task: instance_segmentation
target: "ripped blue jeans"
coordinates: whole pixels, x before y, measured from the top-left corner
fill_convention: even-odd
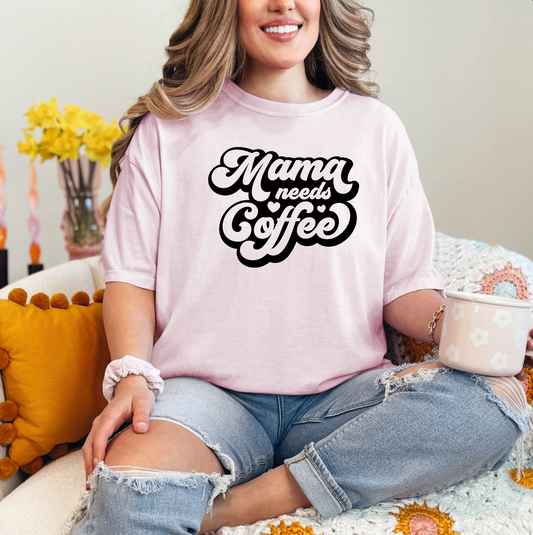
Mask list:
[[[211,510],[214,498],[284,463],[320,515],[326,520],[352,508],[364,508],[386,500],[414,497],[433,492],[499,467],[506,461],[528,424],[525,394],[515,378],[504,379],[513,388],[514,380],[521,390],[514,390],[515,404],[496,394],[487,377],[448,368],[422,369],[397,378],[394,373],[417,364],[406,364],[389,369],[378,369],[358,374],[327,391],[308,395],[285,395],[238,392],[216,386],[201,379],[184,377],[166,379],[163,393],[157,400],[150,419],[163,419],[185,427],[202,439],[216,454],[225,470],[225,474],[188,473],[156,470],[144,467],[127,467],[130,471],[119,471],[101,461],[93,472],[83,518],[74,527],[72,535],[120,533],[151,534],[198,534],[204,515]],[[131,424],[124,424],[111,438],[109,442]]]

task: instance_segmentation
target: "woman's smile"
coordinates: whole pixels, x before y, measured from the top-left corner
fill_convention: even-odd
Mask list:
[[[294,39],[299,33],[302,23],[292,19],[286,19],[284,20],[275,20],[260,28],[270,39],[282,42]]]

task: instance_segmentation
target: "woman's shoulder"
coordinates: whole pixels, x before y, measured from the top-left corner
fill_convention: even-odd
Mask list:
[[[143,117],[137,128],[139,130],[145,135],[149,135],[161,130],[171,128],[175,128],[177,124],[186,123],[193,116],[177,119],[179,118],[164,118],[149,111]]]
[[[359,94],[346,91],[347,95],[344,100],[346,108],[352,108],[344,111],[347,113],[353,113],[355,118],[360,123],[361,121],[366,122],[366,126],[372,124],[374,128],[383,130],[385,133],[395,135],[406,135],[406,130],[405,125],[400,113],[390,105],[374,97]]]
[[[371,116],[375,119],[379,119],[388,124],[395,125],[399,125],[403,124],[402,120],[396,110],[378,98],[367,95],[362,95],[346,90],[345,104],[356,109],[360,113],[365,113]]]
[[[181,119],[168,119],[160,117],[149,111],[142,118],[140,122],[137,126],[126,152],[127,156],[134,155],[139,155],[147,152],[158,153],[162,145],[171,133],[174,136],[179,135],[180,129],[179,123],[186,123],[189,118]]]

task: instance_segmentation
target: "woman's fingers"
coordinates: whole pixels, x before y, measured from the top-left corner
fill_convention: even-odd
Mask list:
[[[533,350],[533,339],[530,339],[529,341],[528,339],[526,350]],[[533,330],[530,331],[530,336],[533,338]]]
[[[134,430],[138,433],[144,433],[148,432],[149,424],[149,416],[153,409],[153,394],[150,395],[140,395],[133,398],[132,408],[133,412],[133,419],[132,421]]]
[[[94,456],[92,460],[93,466],[93,470],[99,462],[104,460],[108,441],[111,436],[125,421],[122,411],[110,410],[107,415],[103,418],[100,426],[96,430],[93,443],[93,452]]]
[[[529,339],[527,342],[526,348],[526,352],[527,351],[533,350],[533,339]],[[533,329],[531,329],[529,333],[529,337],[533,338]]]
[[[116,409],[109,404],[104,410],[93,422],[92,428],[83,447],[84,464],[87,480],[97,464],[104,459],[108,440],[114,431],[119,428],[125,420],[122,411]],[[89,489],[88,482],[85,488]]]
[[[91,431],[87,437],[83,447],[84,466],[86,475],[86,487],[89,491],[89,486],[88,479],[94,469],[94,445],[95,427],[97,424],[96,419],[91,430]]]
[[[93,454],[92,441],[91,432],[87,437],[83,447],[82,446],[82,450],[84,461],[84,465],[86,476],[86,481],[87,481],[89,476],[92,472],[92,460]],[[86,489],[89,490],[89,486],[87,482],[86,484]]]

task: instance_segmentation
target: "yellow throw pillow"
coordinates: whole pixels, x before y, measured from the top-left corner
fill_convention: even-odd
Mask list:
[[[67,451],[67,444],[77,442],[87,435],[94,419],[108,405],[102,393],[102,385],[105,369],[110,360],[102,317],[103,289],[93,295],[93,304],[85,292],[73,294],[71,305],[64,294],[56,294],[50,299],[43,293],[35,294],[27,305],[27,293],[19,287],[11,292],[8,299],[0,299],[0,361],[7,400],[0,404],[0,444],[10,445],[8,456],[0,460],[0,479],[8,479],[21,467],[26,473],[34,473],[43,465],[42,456],[58,457]]]

